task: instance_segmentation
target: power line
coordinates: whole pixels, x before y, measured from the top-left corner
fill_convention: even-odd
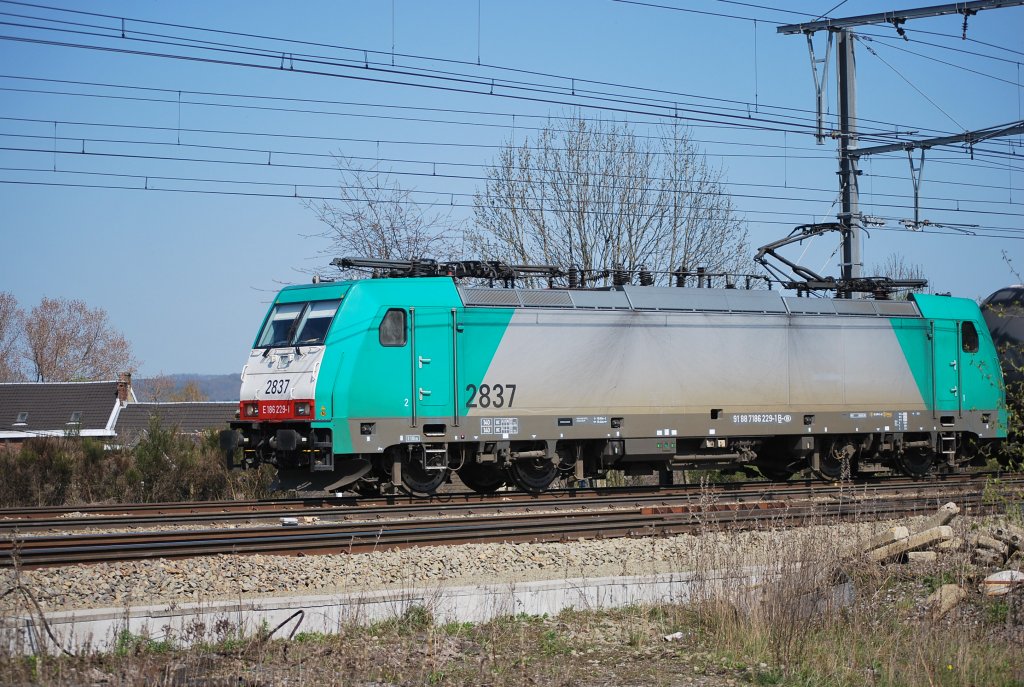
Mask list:
[[[747,2],[742,2],[738,0],[715,0],[721,3],[758,9],[790,15],[809,16],[814,16],[807,13],[770,6]]]
[[[137,23],[182,28],[187,30],[207,32],[216,34],[251,37],[263,40],[329,47],[336,50],[362,52],[364,56],[364,66],[369,66],[366,56],[370,54],[387,54],[382,52],[336,45],[295,40],[257,34],[249,34],[178,24],[174,24],[106,14],[82,11],[24,2],[16,2],[12,0],[3,0],[3,3],[72,14],[105,18],[109,19],[120,20],[122,24],[121,28],[122,38],[125,38],[124,31],[124,21],[130,21]],[[179,47],[199,47],[209,49],[209,46],[227,46],[232,45],[221,42],[207,41],[198,41],[204,45],[197,46],[195,39],[172,36],[170,37],[179,42],[173,44]],[[106,27],[93,24],[86,24],[82,22],[73,22],[44,17],[30,17],[37,20],[68,25],[88,26],[111,32],[116,32],[118,27]],[[559,79],[563,81],[571,79],[573,85],[578,80],[574,78],[527,70],[521,70],[503,67],[491,66],[491,68],[518,73],[526,73]],[[274,50],[272,55],[268,55],[266,50],[246,47],[246,54],[277,58],[280,53],[283,67],[284,54]],[[648,92],[660,92],[655,89],[644,89],[640,87],[617,84],[610,84],[610,82],[599,82],[583,79],[577,79],[582,83],[599,83],[634,90],[644,90]],[[411,58],[444,63],[472,64],[466,61],[458,60],[447,60],[416,55],[405,55]],[[440,70],[427,70],[433,73],[432,78],[440,78],[438,74],[453,74],[449,72],[444,72]],[[140,34],[160,36],[166,36],[166,34],[147,34],[143,32],[132,30],[130,38],[134,39],[134,34]],[[722,0],[735,4],[756,7],[751,3],[732,2],[732,0]],[[77,46],[95,49],[106,49],[99,46]],[[775,8],[770,8],[763,6],[755,6],[764,9],[769,9],[773,11],[780,11]],[[57,30],[50,27],[32,27],[47,30]],[[565,89],[561,88],[551,92],[564,93]],[[590,107],[594,105],[577,103],[575,105]],[[675,8],[666,6],[666,8],[685,11],[685,8]],[[350,79],[351,75],[342,75],[332,74],[336,76],[343,76]],[[791,11],[783,10],[791,14],[803,14]],[[184,56],[176,55],[169,56],[180,59]],[[630,102],[619,99],[613,99],[619,102]],[[514,84],[514,82],[504,82],[504,85]],[[409,85],[424,86],[424,84],[404,84]],[[292,60],[293,54],[288,53],[288,57]],[[458,74],[459,77],[468,77],[468,75]],[[755,22],[754,18],[744,17]],[[101,34],[106,37],[113,37],[106,34]],[[246,65],[262,67],[264,65]],[[31,15],[14,15],[22,17]],[[576,95],[574,87],[572,95]],[[189,41],[183,44],[179,41]],[[349,63],[341,66],[351,66]],[[706,99],[703,95],[698,97]],[[313,56],[319,60],[319,56]],[[492,78],[491,83],[495,83]],[[748,107],[750,103],[745,103]],[[479,77],[470,77],[476,79]]]
[[[231,160],[120,153],[110,153],[90,151],[80,152],[72,151],[50,150],[43,148],[18,148],[11,146],[0,146],[1,151],[67,156],[71,158],[117,159],[168,162],[202,163],[220,165],[233,165],[263,169],[323,171],[358,173],[372,173],[372,170],[351,167],[298,164],[278,162]],[[449,173],[434,169],[430,171],[400,170],[390,169],[386,173],[390,175],[440,179],[484,182],[488,180],[488,176],[476,174]],[[783,200],[797,202],[823,202],[819,199],[785,198],[752,194],[728,193],[724,191],[690,191],[694,195],[727,196],[760,200]],[[646,187],[638,190],[657,192],[657,188]],[[584,182],[567,182],[571,186],[584,185]],[[517,180],[516,183],[527,183]],[[542,172],[546,170],[534,170]]]
[[[670,120],[724,124],[747,130],[786,131],[793,133],[811,133],[811,125],[802,125],[750,115],[746,116],[726,114],[681,107],[671,108],[655,105],[664,112],[638,109],[641,105],[629,107],[544,97],[502,92],[498,90],[487,90],[488,84],[479,81],[471,83],[486,90],[479,90],[466,87],[404,81],[393,78],[363,76],[290,66],[286,69],[275,66],[228,60],[136,50],[0,35],[1,40],[53,46],[86,49],[112,53],[164,58],[201,63],[250,68],[273,71],[282,71],[375,83],[405,86],[472,95],[483,95],[529,102],[603,110],[618,113],[660,117]],[[523,91],[553,92],[506,86],[500,87]],[[599,101],[612,102],[611,98],[595,98]],[[590,98],[590,96],[573,96]]]
[[[76,85],[104,87],[133,90],[151,90],[178,97],[162,98],[40,89],[0,87],[0,91],[88,98],[124,100],[130,102],[149,102],[173,105],[185,105],[333,116],[384,119],[509,129],[510,123],[483,122],[389,115],[380,115],[287,107],[277,107],[181,98],[181,94],[198,94],[215,97],[323,104],[331,104],[382,109],[417,110],[435,112],[493,116],[529,119],[552,119],[546,116],[515,113],[507,113],[413,106],[399,106],[365,102],[341,101],[228,93],[224,92],[180,90],[118,85],[16,76],[0,75],[1,78],[62,83]],[[532,131],[549,130],[562,133],[570,130],[516,124],[515,128]],[[638,137],[653,140],[672,140],[667,136],[633,134]],[[975,153],[982,154],[988,153],[1002,155],[1002,151],[977,148]],[[787,149],[802,150],[821,150],[816,147],[783,146]],[[863,141],[872,141],[873,137],[865,135],[859,137]],[[711,128],[706,126],[687,124],[693,128]],[[657,122],[640,122],[640,124],[657,125]],[[720,125],[724,128],[733,128],[729,125]],[[604,121],[584,118],[587,121]]]
[[[187,193],[209,195],[214,195],[332,201],[339,199],[335,196],[323,196],[290,194],[278,194],[259,192],[225,191],[193,189],[176,189],[130,186],[120,186],[105,184],[82,184],[63,182],[41,182],[20,180],[0,179],[0,184],[53,187],[119,190]],[[1024,240],[1024,235],[1020,236],[984,233],[988,231],[1021,231],[1017,229],[1002,227],[977,227],[975,232],[973,227],[970,234],[965,234],[960,230],[935,224],[933,229],[924,228],[916,230],[875,227],[879,231],[897,231],[902,233],[925,234],[933,234],[947,236],[968,236],[974,238],[991,238],[1007,240]],[[780,225],[792,226],[793,222],[770,220],[753,220],[757,224]],[[473,208],[476,204],[448,203],[452,207]],[[538,208],[533,209],[555,212],[560,211],[549,207]],[[399,204],[411,204],[410,202],[395,201]],[[799,213],[790,213],[796,216],[806,216]],[[578,210],[568,210],[565,212],[578,212]],[[601,211],[588,211],[592,213]]]
[[[922,54],[906,48],[899,44],[899,40],[892,43],[882,43],[888,48],[909,54],[973,74],[1019,88],[1021,86],[1015,82],[958,64],[942,60],[936,57]],[[866,34],[856,33],[855,36],[867,40],[874,41],[885,38]]]
[[[967,130],[964,126],[954,118],[896,68],[880,56],[861,38],[861,41],[867,51],[878,59],[900,77],[907,84],[937,109],[948,119],[962,130]]]
[[[149,182],[160,181],[218,184],[244,186],[271,186],[292,189],[292,194],[220,191],[225,195],[251,195],[271,197],[290,197],[304,199],[339,201],[349,200],[338,195],[324,196],[314,196],[299,193],[298,189],[336,189],[358,191],[366,191],[365,187],[343,185],[273,182],[118,173],[86,172],[67,170],[56,170],[57,174],[126,178],[142,181],[144,186],[109,187],[127,190],[146,190],[219,193],[209,189],[179,189],[150,186]],[[585,215],[594,215],[628,217],[648,217],[634,212],[624,212],[620,210],[598,210],[590,209],[562,210],[549,206],[516,205],[517,210],[581,213]],[[456,203],[454,197],[494,199],[496,197],[467,193],[414,190],[409,193],[438,196],[444,199],[451,199],[444,202],[431,202],[430,206],[444,206],[468,208],[476,208],[478,203]],[[806,217],[807,213],[760,210],[737,210],[736,213],[796,217]],[[1,183],[40,185],[62,185],[77,187],[84,185],[67,182],[40,182],[8,179]],[[0,171],[31,172],[54,174],[53,170],[34,168],[20,168],[0,167]],[[790,225],[799,220],[778,221],[752,220],[756,222]],[[420,203],[416,201],[408,201],[389,199],[386,203],[403,205]],[[660,207],[653,203],[633,203],[630,207]],[[512,206],[489,203],[488,207],[512,209]],[[687,215],[692,218],[709,218],[718,214]]]
[[[229,36],[281,42],[353,53],[356,59],[361,55],[376,55],[386,59],[397,57],[435,63],[487,68],[505,72],[556,79],[564,81],[635,90],[669,96],[692,97],[735,104],[748,105],[753,103],[653,88],[605,81],[486,63],[482,64],[464,60],[390,51],[383,51],[359,47],[241,32],[190,25],[150,20],[64,8],[12,0],[0,0],[0,4],[16,5],[65,13],[109,19],[119,22],[127,22]],[[32,17],[41,20],[72,25],[85,25],[78,22],[71,22],[46,18]],[[97,27],[116,32],[120,30],[119,26],[107,27]],[[281,51],[274,51],[276,55]]]
[[[577,84],[591,83],[621,88],[627,90],[657,93],[661,95],[676,95],[686,98],[694,98],[742,105],[749,109],[750,103],[696,95],[670,92],[629,85],[615,84],[559,75],[531,72],[564,82],[564,86],[556,87],[544,84],[506,80],[497,81],[476,75],[436,70],[416,70],[415,75],[431,74],[432,78],[457,77],[459,81],[468,79],[481,84],[489,82],[492,86],[511,87],[529,86],[555,93],[579,95],[587,97],[619,95],[598,91],[591,91],[578,88]],[[352,60],[341,62],[325,56],[299,53],[282,53],[276,50],[269,53],[264,49],[207,41],[198,41],[199,45],[195,39],[142,32],[132,31],[130,35],[120,37],[125,39],[179,47],[189,47],[267,57],[277,60],[286,58],[290,62],[296,57],[310,62],[349,67],[353,66]],[[100,33],[7,22],[0,22],[2,25],[79,34],[105,38],[116,37],[116,28],[104,27],[76,22],[68,22],[36,17],[30,17],[37,20],[101,29],[112,33]],[[678,100],[652,99],[648,98],[638,102],[677,106],[681,104]],[[136,38],[137,35],[147,35],[173,39],[173,42]],[[371,69],[371,64],[376,68],[380,63],[366,61],[356,65],[365,69]],[[771,109],[794,111],[801,111],[796,108],[773,106],[765,106]],[[720,108],[736,111],[744,111],[744,107],[735,108]],[[398,73],[409,75],[415,74],[407,71]],[[406,65],[404,69],[416,69]],[[397,71],[389,69],[389,73]]]
[[[973,38],[969,36],[965,38],[961,35],[955,35],[921,29],[915,26],[912,30],[908,30],[909,33],[936,36],[961,43],[965,41],[969,43],[974,43],[1013,54],[1024,56],[1024,52]]]
[[[183,89],[144,87],[130,85],[60,79],[49,79],[12,75],[0,75],[0,78],[23,81],[32,81],[133,91],[152,91],[170,96],[161,98],[39,89],[16,89],[12,87],[0,87],[0,90],[74,97],[89,97],[105,99],[122,99],[128,101],[182,104],[215,107],[232,107],[242,109],[358,117],[365,117],[369,115],[354,113],[339,113],[330,111],[280,107],[276,108],[188,99],[182,100],[181,95],[196,95],[219,98],[324,105],[331,105],[455,114],[509,118],[514,123],[519,119],[540,119],[551,120],[551,116],[518,112],[503,112],[402,105],[390,105],[360,101],[343,101],[211,91],[199,91]],[[474,122],[419,118],[403,118],[391,116],[404,121],[420,121],[455,124],[464,124],[505,129],[510,128],[510,123]],[[663,120],[647,121],[632,120],[632,125],[665,126]],[[712,125],[688,124],[691,128],[734,128],[728,125]],[[514,124],[517,129],[537,131],[551,128]],[[648,139],[665,140],[667,136],[637,135]],[[580,116],[582,120],[589,122],[605,122],[605,120]],[[790,149],[817,150],[821,148],[802,148],[795,146]],[[872,140],[872,136],[864,135],[863,140]],[[554,129],[560,133],[568,131],[564,129]],[[888,139],[894,134],[890,133],[883,138]]]
[[[121,100],[131,102],[142,102],[189,105],[293,113],[356,117],[372,117],[378,119],[464,125],[497,128],[505,130],[513,128],[511,122],[480,122],[461,120],[450,120],[422,117],[401,117],[393,115],[369,114],[283,107],[277,107],[174,98],[158,98],[98,93],[84,93],[46,89],[0,87],[0,91],[59,96]],[[235,97],[276,101],[334,104],[369,108],[407,110],[529,119],[553,119],[549,116],[511,113],[484,112],[451,108],[439,108],[390,105],[362,102],[327,101],[308,99],[262,96],[237,96],[207,92],[212,97]],[[517,124],[515,128],[524,130],[537,131],[550,128]],[[687,125],[693,128],[734,128],[727,125]],[[669,137],[635,134],[642,139],[665,140]],[[662,125],[662,122],[646,121],[636,122],[632,120],[631,124],[648,125]],[[601,122],[606,120],[582,117],[585,122]],[[557,132],[570,131],[565,129],[553,129]],[[182,94],[195,92],[181,90]],[[817,148],[805,148],[812,151]]]
[[[315,141],[370,143],[489,149],[504,149],[507,144],[489,144],[447,141],[429,141],[402,139],[365,138],[310,135],[260,131],[243,131],[219,129],[203,129],[184,127],[153,126],[91,122],[72,120],[0,116],[0,121],[24,122],[50,125],[57,124],[71,126],[117,128],[187,133],[213,134],[256,137],[286,138]],[[806,147],[775,144],[705,139],[687,137],[686,141],[701,144],[773,149],[788,151],[821,151],[819,147]],[[517,125],[517,129],[532,131],[548,130],[557,133],[563,133],[569,130],[544,127],[533,127]],[[670,141],[668,136],[651,136],[631,134],[637,138],[647,140]],[[649,154],[658,155],[673,154],[653,149]],[[562,151],[566,149],[553,146],[548,149]],[[541,150],[533,146],[525,146],[532,151]],[[434,119],[431,123],[446,123]],[[500,128],[509,128],[502,124]],[[607,152],[602,149],[595,152]],[[0,91],[7,90],[0,86]],[[827,157],[823,155],[814,157]]]
[[[265,148],[250,148],[234,146],[181,142],[177,141],[154,141],[123,139],[111,139],[77,136],[62,136],[0,132],[0,136],[19,138],[30,138],[51,141],[72,141],[84,145],[88,143],[112,143],[138,145],[164,146],[180,148],[192,148],[250,153],[264,155],[310,157],[336,159],[340,155],[331,153],[317,153]],[[346,154],[340,156],[351,159],[374,160],[381,162],[388,162],[418,164],[442,164],[450,166],[479,167],[491,167],[491,163],[481,162],[455,162],[431,160],[418,160],[380,156],[372,157]],[[713,157],[733,157],[755,159],[779,159],[783,157],[790,159],[822,159],[822,156],[813,156],[743,153],[715,153]],[[550,147],[545,149],[529,148],[533,152],[543,150],[566,152],[565,148]],[[592,150],[596,153],[607,153],[611,151]],[[658,153],[662,155],[671,155],[671,153]],[[66,150],[57,152],[74,153]],[[366,141],[365,142],[379,143],[379,141]],[[502,146],[489,146],[497,149]],[[534,171],[541,171],[536,168],[530,168]],[[613,175],[619,177],[625,175]]]
[[[264,65],[247,63],[235,65],[229,61],[219,60],[211,60],[208,58],[197,58],[193,56],[183,55],[166,55],[155,53],[150,53],[143,51],[122,51],[118,49],[113,49],[114,52],[128,52],[132,54],[140,54],[177,59],[186,59],[191,60],[206,61],[217,64],[228,64],[231,66],[245,66],[264,69],[271,68]],[[609,94],[602,94],[598,92],[592,92],[597,95],[582,95],[580,96],[600,102],[617,102],[633,104],[638,107],[643,106],[651,107],[650,102],[633,101],[629,101],[618,98],[602,97]],[[395,80],[389,81],[385,79],[361,79],[359,80],[380,81],[387,83],[397,83],[405,85],[430,88],[438,88],[441,90],[454,90],[450,88],[444,88],[434,85],[429,85],[418,83],[411,83]],[[413,76],[419,78],[427,78],[424,71],[415,71],[381,70],[385,73],[391,73],[403,76]],[[278,59],[276,51],[273,55],[268,55],[266,50],[253,48],[244,48],[249,51],[248,56]],[[206,47],[194,45],[195,41],[189,38],[181,38],[175,37],[175,40],[191,41],[188,43],[173,43],[177,47],[181,47],[195,49],[199,48],[210,49]],[[557,88],[545,86],[534,89],[535,91],[544,92],[557,95],[564,95],[565,88]],[[518,96],[509,96],[499,93],[500,97],[515,97],[522,100],[537,102],[559,102],[552,99],[547,99]],[[777,120],[773,122],[767,118],[755,118],[758,122],[772,123],[782,126],[798,126],[792,122],[781,122]],[[112,49],[105,46],[81,46],[69,45],[65,47],[80,47],[97,50],[111,51]],[[605,106],[575,102],[573,106],[592,107],[603,109],[610,109]],[[700,113],[708,117],[724,117],[728,116],[718,112],[705,111]],[[785,131],[789,129],[771,129],[770,127],[758,126],[748,126],[753,130],[768,130]],[[345,74],[327,73],[322,75],[344,78],[360,78]],[[29,3],[9,3],[12,4],[17,4],[40,7],[57,11],[67,11],[60,8],[49,8],[45,6],[30,5]],[[482,94],[478,91],[461,89],[453,89],[457,92],[464,92],[476,94]],[[447,76],[439,77],[435,74],[446,74],[437,70],[429,70],[434,72],[434,75],[428,78],[448,78]],[[18,37],[7,37],[8,39],[32,42],[32,39],[26,39]],[[647,112],[648,116],[660,117],[664,117],[664,115],[651,112]],[[344,64],[340,65],[335,62],[332,66],[339,66],[350,69],[351,65]],[[317,74],[316,70],[298,70],[290,69],[290,71],[302,71]],[[473,83],[480,84],[479,77],[472,75]],[[732,126],[737,126],[735,122],[727,122],[723,121],[720,123]],[[50,41],[39,41],[40,43],[52,45],[57,43]],[[44,30],[54,30],[49,27],[34,27]],[[886,132],[885,135],[891,140],[892,134]],[[573,96],[577,95],[575,87],[572,91]],[[209,104],[212,106],[225,106],[222,104]],[[1015,169],[1008,166],[999,169]],[[204,43],[215,45],[215,43],[204,41]],[[466,75],[453,75],[460,78]],[[112,17],[114,15],[95,15]],[[458,78],[455,78],[450,80],[458,82]],[[281,40],[266,37],[269,40]],[[751,117],[746,117],[745,120],[750,121]],[[131,20],[144,22],[147,20]],[[199,28],[194,30],[208,30]],[[104,30],[112,30],[105,27]],[[233,52],[228,50],[223,51],[224,52]],[[696,121],[704,121],[697,118]],[[622,111],[618,110],[612,109],[612,111]],[[94,13],[83,13],[86,14],[96,14]],[[581,79],[581,83],[586,81]],[[586,93],[586,91],[581,91],[581,93]],[[568,78],[566,77],[556,77],[559,78]],[[180,160],[186,162],[189,160]],[[155,41],[148,41],[155,43]]]
[[[758,21],[767,21],[766,19],[762,19],[746,16],[706,10],[700,10],[689,8],[685,8],[638,0],[613,0],[616,2],[629,5],[641,6],[651,8],[669,10],[693,14],[753,22]]]
[[[503,148],[505,145],[436,142],[355,138],[331,137],[249,131],[237,131],[218,129],[200,129],[184,127],[165,127],[65,120],[54,118],[25,118],[0,116],[0,120],[39,123],[48,125],[61,124],[76,126],[126,128],[157,131],[271,137],[326,141],[374,143],[404,143],[412,145],[429,145],[462,147]],[[789,150],[817,151],[821,148],[783,145],[686,138],[690,142],[781,149],[787,152],[782,158],[801,156],[788,156]],[[506,125],[419,118],[396,118],[400,121],[423,121],[432,123],[495,127],[505,129]],[[975,155],[1018,158],[1016,154],[1008,154],[999,149],[976,146],[974,150]],[[296,112],[306,114],[320,114],[336,116],[370,117],[366,114],[327,112],[283,108],[287,112]],[[182,101],[186,103],[215,107],[230,107],[259,110],[266,109],[256,106],[234,105],[223,103],[208,103],[200,101]],[[630,134],[640,139],[671,141],[671,137]],[[541,131],[548,127],[535,127],[516,125],[520,130]],[[808,160],[827,157],[828,153],[817,156],[805,156]],[[87,97],[105,97],[97,94],[72,94]],[[560,134],[570,130],[554,128],[550,130]],[[163,103],[174,104],[177,100],[156,100]],[[387,116],[373,115],[377,119],[387,119]],[[55,91],[46,91],[45,94],[63,94]],[[143,97],[139,102],[151,102]],[[116,98],[126,98],[123,96],[108,96]],[[535,147],[527,147],[531,150],[539,150]],[[282,111],[279,107],[271,111]],[[8,90],[0,86],[0,91]],[[654,154],[664,154],[655,150]]]
[[[180,162],[238,166],[264,169],[322,171],[357,173],[373,173],[368,170],[337,165],[333,166],[294,164],[283,162],[231,160],[120,153],[112,153],[89,151],[65,151],[40,148],[18,148],[10,146],[0,146],[1,151],[67,156],[71,158],[123,159],[168,162]],[[482,182],[488,181],[488,176],[482,175],[448,173],[436,170],[436,166],[430,171],[401,170],[389,169],[386,173],[390,175],[451,180],[464,180]],[[693,195],[718,196],[756,200],[766,200],[805,203],[821,203],[823,199],[812,199],[792,197],[767,196],[749,193],[739,193],[722,190],[711,191],[701,190],[686,192]],[[925,206],[921,210],[967,214],[981,214],[1020,217],[1024,214],[991,210],[956,209]],[[673,191],[660,187],[638,187],[637,191],[650,192]],[[904,205],[875,202],[874,207],[904,208]],[[589,182],[566,182],[570,185],[593,185]],[[666,178],[653,177],[651,181],[674,181]],[[534,168],[530,170],[542,173],[549,171],[542,168]],[[512,183],[531,183],[515,179]],[[448,164],[441,163],[442,168]]]
[[[307,157],[339,160],[339,156],[328,153],[313,153],[283,149],[253,148],[219,145],[186,143],[170,141],[152,141],[132,139],[115,139],[0,132],[0,137],[35,139],[49,141],[73,142],[82,146],[81,150],[54,150],[45,152],[76,156],[85,153],[86,144],[102,143],[147,146],[158,146],[181,149],[187,148],[256,154],[267,157],[268,161],[257,163],[269,167],[279,166],[272,163],[273,157]],[[449,167],[490,168],[494,165],[487,163],[472,163],[441,160],[341,155],[342,160],[359,160],[380,163],[393,163]],[[764,183],[744,183],[732,181],[722,181],[725,186],[742,186],[828,193],[835,193],[832,189],[816,188]],[[919,199],[955,202],[991,204],[1013,204],[1008,201],[978,199],[919,196]],[[883,193],[873,195],[890,198],[913,199],[913,195]],[[0,147],[0,150],[19,152],[38,152],[46,149],[16,149]],[[545,168],[533,166],[521,170],[539,173],[551,171]],[[672,181],[665,177],[650,177],[650,181]],[[316,167],[314,169],[337,170],[337,167]],[[613,179],[624,175],[611,175]],[[481,181],[487,177],[476,177]],[[34,120],[42,123],[46,120]],[[760,198],[778,198],[765,196]]]
[[[987,190],[1016,191],[1024,192],[1024,187],[1002,186],[998,186],[986,183],[986,184],[975,183],[957,180],[958,181],[935,179],[930,179],[928,184],[954,185],[960,187],[982,188]],[[865,172],[862,176],[868,178],[872,178],[903,181],[909,181],[908,177],[902,177]],[[1005,201],[1015,205],[1023,205],[1018,201]]]
[[[903,42],[912,42],[917,45],[925,46],[962,54],[969,55],[1010,64],[1018,64],[1019,60],[981,53],[964,49],[921,40],[915,37],[910,38],[908,33],[907,39],[896,36],[873,33],[867,33],[863,31],[858,31],[857,35],[869,38],[876,41],[882,41],[888,44],[898,45]],[[961,66],[955,64],[951,66]]]
[[[576,87],[576,83],[590,83],[610,85],[628,90],[636,90],[664,95],[677,95],[683,97],[742,105],[742,108],[718,108],[727,110],[740,111],[747,107],[746,115],[731,115],[741,119],[762,121],[760,117],[753,117],[748,109],[752,106],[782,111],[809,112],[803,109],[774,106],[764,106],[754,103],[701,96],[647,88],[609,83],[558,75],[544,74],[547,78],[553,78],[573,85],[571,89],[567,86],[553,87],[530,83],[505,80],[497,81],[483,77],[458,73],[451,73],[438,70],[429,70],[429,78],[452,80],[484,86],[490,84],[492,88],[496,86],[503,88],[539,91],[551,94],[568,95],[617,103],[661,108],[662,112],[643,112],[651,116],[665,117],[669,115],[667,110],[672,109],[672,115],[678,115],[679,110],[701,114],[710,114],[705,110],[686,108],[681,108],[678,101],[659,99],[625,100],[615,94],[610,94],[598,91],[584,91]],[[288,71],[301,71],[305,73],[321,73],[315,71],[295,69],[291,62],[296,56],[315,64],[326,64],[347,68],[358,67],[364,70],[373,70],[377,68],[369,62],[355,64],[351,61],[340,62],[320,56],[304,56],[299,53],[283,53],[244,46],[237,46],[202,40],[203,45],[179,42],[194,40],[178,37],[172,37],[178,42],[170,43],[177,47],[189,47],[262,57],[275,60],[284,60],[283,55],[287,55],[289,62]],[[409,72],[386,68],[385,72],[426,78],[422,72]],[[68,47],[76,47],[103,50],[119,50],[100,46],[59,43]],[[177,55],[142,53],[152,56],[182,59],[204,59]],[[98,35],[90,32],[78,32],[39,26],[31,28],[55,31],[68,31],[74,33],[85,33],[89,35]],[[568,103],[579,106],[602,108],[599,104]],[[41,41],[37,39],[19,38],[30,42],[34,40],[47,44],[57,43],[52,41]],[[324,74],[346,78],[358,78],[351,75],[341,75],[334,73]],[[244,63],[235,66],[244,66],[268,68],[264,65],[255,65]],[[126,38],[133,40],[144,40],[133,37],[137,32],[132,31]],[[219,30],[205,29],[189,27],[193,30],[220,32]],[[488,92],[488,95],[499,95],[503,97],[511,97],[506,94]],[[401,82],[405,85],[428,87],[424,84],[413,84]],[[103,30],[117,32],[118,28],[110,27]],[[166,41],[145,41],[166,45]],[[98,34],[102,37],[110,38],[115,36]],[[229,45],[231,49],[215,47]],[[218,63],[227,63],[223,60],[212,60]],[[723,117],[729,116],[721,113],[713,113]],[[79,22],[60,22],[75,25]],[[878,135],[891,135],[888,131]],[[285,40],[265,37],[269,40]],[[42,21],[57,21],[43,18]],[[415,56],[419,59],[434,59]],[[337,47],[347,51],[353,49]],[[13,40],[18,37],[6,37]],[[467,91],[479,94],[479,91]],[[149,22],[133,19],[132,21]],[[234,36],[232,32],[224,32]],[[127,51],[137,53],[142,51]],[[284,68],[282,64],[278,69]],[[893,126],[890,122],[885,124]]]

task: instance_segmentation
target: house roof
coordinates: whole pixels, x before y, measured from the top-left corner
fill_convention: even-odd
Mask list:
[[[40,383],[0,383],[0,439],[23,438],[40,435],[62,435],[66,433],[74,433],[83,436],[113,436],[113,430],[120,404],[117,397],[118,381],[103,381],[98,382]]]
[[[120,411],[115,428],[119,436],[131,434],[140,434],[149,428],[150,418],[155,418],[162,428],[176,428],[181,432],[197,432],[209,429],[227,429],[227,423],[234,419],[239,404],[235,402],[174,402],[172,403],[130,403]]]

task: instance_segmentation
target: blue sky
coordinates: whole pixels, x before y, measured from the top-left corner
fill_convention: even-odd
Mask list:
[[[389,170],[420,199],[448,203],[454,216],[471,218],[471,196],[501,143],[518,140],[575,103],[585,116],[628,120],[643,134],[665,123],[647,108],[581,100],[573,88],[614,92],[619,99],[656,98],[680,103],[679,125],[689,124],[713,164],[720,166],[755,247],[781,237],[796,224],[833,219],[837,192],[835,143],[818,146],[804,128],[813,115],[814,95],[805,38],[776,34],[776,25],[812,19],[835,6],[838,0],[768,3],[679,0],[653,2],[677,10],[604,0],[512,3],[487,0],[269,3],[265,2],[53,2],[44,7],[0,1],[0,286],[29,308],[43,296],[77,298],[106,309],[142,361],[141,374],[234,372],[241,367],[268,302],[280,285],[306,281],[331,261],[320,224],[298,196],[330,195],[341,177],[331,156],[340,153]],[[920,216],[945,226],[912,233],[898,221],[914,216],[909,166],[904,152],[864,160],[860,194],[864,212],[888,220],[864,241],[866,271],[894,252],[921,266],[936,291],[977,298],[1015,280],[1003,256],[1024,271],[1024,150],[1019,137],[979,144],[974,159],[962,148],[935,149],[926,154]],[[959,16],[910,21],[905,42],[889,26],[865,27],[857,45],[858,113],[863,127],[877,134],[911,130],[930,137],[1021,120],[1024,7],[971,16],[965,42]],[[427,69],[498,80],[495,91],[458,82],[476,94],[379,82],[400,79],[440,85],[390,72],[392,47],[396,70]],[[836,274],[835,240],[828,238],[797,249],[808,267]],[[505,97],[531,93],[500,87],[503,78],[540,84],[557,103]],[[850,0],[829,16],[839,17],[914,6]],[[362,49],[375,70],[316,65],[296,53],[362,61]],[[183,39],[209,41],[216,51],[167,44]],[[269,51],[267,57],[227,52],[226,44]],[[185,60],[137,53],[160,53],[203,58]]]

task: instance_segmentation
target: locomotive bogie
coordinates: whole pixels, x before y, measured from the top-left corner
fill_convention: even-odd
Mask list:
[[[974,302],[927,295],[905,302],[786,298],[775,292],[626,286],[601,290],[467,288],[446,277],[358,281],[285,288],[271,309],[245,369],[239,420],[232,425],[247,463],[269,462],[327,488],[400,486],[430,494],[457,473],[470,488],[490,492],[507,484],[541,492],[559,479],[589,479],[617,469],[632,474],[667,474],[680,469],[756,469],[776,480],[806,468],[829,480],[888,469],[919,476],[937,468],[954,469],[974,456],[968,448],[1006,436],[1006,411],[996,351]],[[308,345],[296,338],[312,315],[321,317]]]

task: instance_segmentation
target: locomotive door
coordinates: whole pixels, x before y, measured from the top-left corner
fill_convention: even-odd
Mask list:
[[[417,414],[429,417],[449,416],[451,408],[453,368],[451,310],[443,308],[421,307],[410,309],[412,338],[411,357],[414,405],[413,412],[414,422]]]
[[[935,412],[961,411],[960,349],[960,328],[958,322],[946,320],[933,320],[931,324],[933,337],[933,401]]]

